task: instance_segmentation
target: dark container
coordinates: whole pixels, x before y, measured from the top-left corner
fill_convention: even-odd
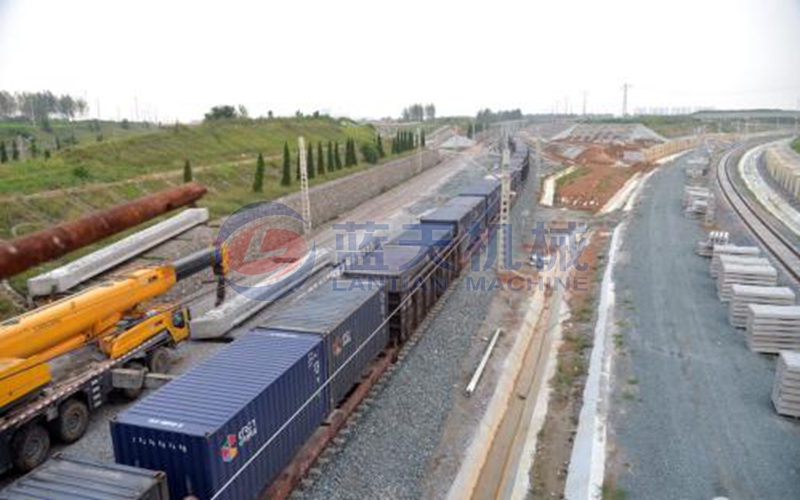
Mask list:
[[[470,207],[478,206],[478,212],[480,215],[478,221],[482,230],[488,226],[489,222],[489,209],[486,202],[486,198],[483,196],[473,196],[461,195],[451,199],[448,203],[454,205],[462,205]]]
[[[363,266],[350,268],[344,271],[344,277],[360,280],[365,286],[380,287],[385,291],[386,310],[389,338],[393,344],[400,345],[405,341],[422,321],[427,313],[433,306],[438,296],[435,289],[445,290],[447,283],[430,255],[430,247],[412,246],[384,245],[383,249],[372,254],[373,262],[379,253],[385,269],[370,269]]]
[[[421,223],[407,225],[410,227],[390,238],[388,245],[417,247],[428,246],[428,258],[436,268],[435,275],[438,283],[444,283],[446,288],[454,281],[459,271],[459,254],[458,249],[455,245],[455,238],[452,232],[452,227],[448,224],[437,226],[431,223],[423,227]],[[445,292],[439,287],[434,287],[434,294],[437,299]],[[427,233],[427,236],[423,236],[423,232]]]
[[[0,500],[170,500],[165,473],[110,463],[105,463],[82,459],[65,454],[57,454],[38,468],[0,491]]]
[[[444,204],[439,206],[429,213],[419,218],[422,225],[432,225],[438,227],[445,225],[450,227],[454,238],[459,239],[470,231],[473,222],[480,222],[482,217],[481,204],[480,200],[476,199],[472,199],[472,203],[454,202],[451,200]]]
[[[324,385],[327,370],[323,342],[316,336],[271,331],[257,328],[241,337],[221,351],[117,416],[110,424],[116,462],[167,473],[171,498],[179,499],[192,494],[202,500],[252,500],[272,482],[326,417],[329,410],[327,390]]]
[[[340,403],[359,380],[364,370],[388,344],[388,332],[384,323],[386,311],[384,294],[379,286],[372,286],[368,283],[353,283],[348,279],[337,278],[321,285],[311,292],[295,301],[265,322],[263,326],[276,330],[310,334],[324,341],[328,371],[330,402],[331,409]]]
[[[486,210],[486,225],[495,222],[499,215],[501,188],[501,182],[493,178],[488,179],[483,179],[472,184],[463,189],[460,193],[460,197],[481,197],[485,200]]]

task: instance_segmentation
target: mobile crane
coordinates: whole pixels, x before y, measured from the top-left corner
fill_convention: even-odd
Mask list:
[[[29,471],[47,459],[51,435],[68,444],[81,439],[88,426],[90,413],[104,404],[115,389],[130,398],[135,398],[142,390],[148,374],[168,372],[171,359],[170,349],[189,338],[189,309],[181,304],[151,302],[170,290],[177,282],[211,267],[217,278],[217,302],[224,300],[224,276],[227,271],[227,250],[223,247],[205,249],[171,263],[139,269],[66,298],[42,306],[0,324],[0,473],[15,468],[21,472]]]

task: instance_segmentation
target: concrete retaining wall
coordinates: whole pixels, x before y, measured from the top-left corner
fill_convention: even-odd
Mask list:
[[[790,146],[791,140],[785,140],[768,146],[766,150],[766,165],[770,175],[796,200],[800,200],[800,157]]]

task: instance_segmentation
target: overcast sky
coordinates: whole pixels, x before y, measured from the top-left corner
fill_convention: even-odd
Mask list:
[[[580,113],[585,90],[588,112],[621,112],[622,83],[630,82],[629,109],[645,107],[709,106],[719,108],[778,107],[796,109],[800,106],[800,0],[678,0],[418,1],[311,1],[270,0],[258,2],[218,1],[0,1],[0,89],[15,91],[47,89],[86,97],[94,117],[99,109],[103,118],[134,117],[136,100],[141,118],[188,121],[199,119],[210,106],[225,103],[246,105],[252,115],[320,110],[356,117],[397,116],[406,104],[434,102],[440,114],[473,114],[480,108],[521,108],[526,112],[550,112],[557,106]]]

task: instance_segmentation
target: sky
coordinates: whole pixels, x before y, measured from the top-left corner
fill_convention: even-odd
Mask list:
[[[630,83],[628,110],[659,107],[767,108],[800,108],[800,0],[633,0],[421,1],[387,2],[360,0],[318,1],[198,1],[0,0],[0,89],[11,91],[49,90],[86,98],[92,117],[141,119],[188,122],[200,119],[211,106],[221,104],[246,105],[251,116],[320,111],[357,118],[398,117],[405,106],[417,102],[435,104],[439,115],[473,115],[481,108],[502,109],[521,108],[524,112],[583,111],[584,94],[588,113],[621,113],[623,84]]]

